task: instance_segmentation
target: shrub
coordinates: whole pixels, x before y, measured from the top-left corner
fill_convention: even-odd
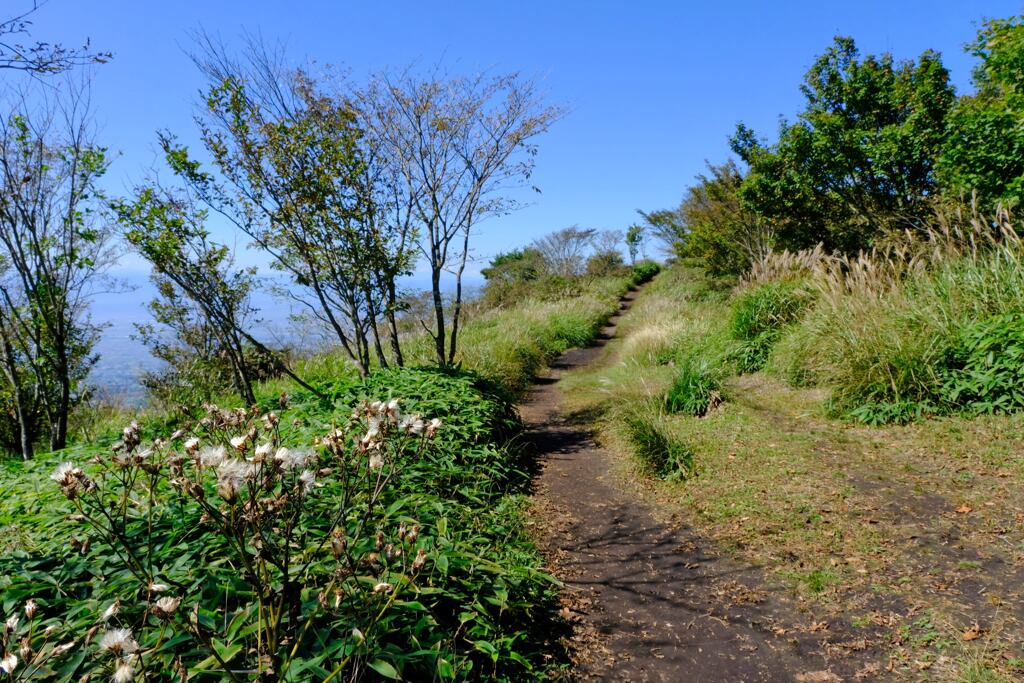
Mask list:
[[[587,259],[585,267],[585,274],[590,277],[601,277],[614,274],[622,270],[624,265],[624,261],[620,252],[616,250],[607,250],[598,252],[592,255]]]
[[[780,281],[758,285],[745,290],[733,302],[730,324],[730,334],[739,344],[732,356],[741,372],[755,372],[763,367],[775,343],[780,339],[783,328],[798,320],[814,299],[802,282]]]
[[[685,355],[681,359],[673,382],[664,399],[665,410],[669,413],[679,413],[696,416],[703,416],[722,401],[722,390],[721,371],[707,360],[694,358],[690,355]]]
[[[62,455],[81,464],[61,466],[54,475],[71,499],[60,504],[54,482],[45,482],[42,459],[0,475],[0,526],[6,531],[0,555],[0,588],[7,613],[33,599],[35,621],[22,620],[17,636],[29,635],[44,679],[70,681],[92,671],[107,679],[118,667],[131,666],[137,679],[167,681],[214,669],[255,670],[275,665],[258,680],[323,680],[340,668],[336,681],[363,678],[528,680],[546,678],[557,605],[552,581],[540,572],[541,560],[524,534],[520,498],[510,495],[515,454],[501,444],[518,426],[510,404],[477,376],[451,371],[392,370],[334,386],[335,402],[320,401],[297,391],[277,420],[262,408],[252,411],[210,408],[204,420],[172,433],[130,427],[108,451],[81,449]],[[109,619],[91,645],[79,640],[107,611]],[[398,413],[444,414],[440,427]],[[97,643],[121,641],[121,654],[97,648]],[[74,651],[54,652],[55,645],[78,637]],[[82,519],[64,515],[70,506],[81,506]],[[386,399],[373,405],[362,401],[364,395]]]
[[[686,478],[694,474],[694,455],[689,446],[674,439],[667,432],[663,419],[652,405],[645,410],[641,409],[627,412],[624,416],[623,421],[626,436],[635,455],[650,471],[659,476]]]
[[[637,285],[643,284],[654,278],[657,274],[661,272],[661,266],[657,263],[653,261],[643,261],[634,265],[632,269],[631,278],[632,284]]]
[[[1024,310],[968,322],[960,330],[945,359],[945,366],[940,369],[939,374],[942,385],[942,397],[948,404],[972,413],[985,413],[1012,412],[1024,409]]]

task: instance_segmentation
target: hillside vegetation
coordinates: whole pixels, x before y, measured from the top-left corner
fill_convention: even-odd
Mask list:
[[[20,648],[19,675],[50,680],[77,680],[84,674],[175,680],[180,675],[240,680],[257,671],[280,680],[327,680],[360,678],[542,680],[561,667],[555,580],[541,571],[542,561],[524,531],[521,494],[528,482],[527,466],[514,442],[520,426],[511,400],[547,361],[571,346],[587,343],[618,307],[619,295],[646,275],[642,271],[580,283],[579,295],[556,304],[539,300],[471,317],[464,334],[473,341],[462,369],[378,369],[363,379],[351,371],[334,377],[329,357],[309,363],[324,399],[281,380],[256,386],[257,403],[253,408],[207,405],[198,421],[172,423],[167,416],[147,415],[84,446],[25,463],[6,462],[0,479],[2,544],[0,589],[4,596],[4,648]]]
[[[1024,466],[1024,424],[1018,403],[1024,370],[1018,359],[1018,322],[1024,313],[1016,282],[1021,247],[1005,218],[997,241],[983,242],[969,223],[897,250],[845,260],[824,257],[820,251],[773,255],[741,282],[710,277],[699,261],[674,264],[647,287],[624,320],[601,365],[564,379],[568,409],[587,420],[596,414],[604,442],[631,457],[621,468],[647,475],[651,500],[661,509],[682,511],[698,532],[715,538],[723,549],[764,566],[805,604],[811,621],[843,620],[862,632],[868,646],[889,650],[892,665],[911,680],[927,669],[924,680],[1010,681],[1024,672],[1019,605]]]

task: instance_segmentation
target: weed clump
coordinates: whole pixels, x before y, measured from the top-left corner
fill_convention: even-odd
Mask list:
[[[623,421],[626,436],[637,458],[654,474],[664,477],[687,478],[694,474],[694,453],[689,446],[676,440],[667,432],[662,418],[657,410],[632,411],[626,414]]]
[[[1008,413],[1024,409],[1024,310],[969,322],[962,327],[947,352],[944,366],[939,370],[942,398],[949,404],[969,413]]]
[[[779,281],[758,285],[746,290],[734,300],[729,330],[731,335],[739,344],[733,354],[733,359],[741,372],[755,372],[764,366],[772,349],[781,336],[783,329],[798,320],[813,301],[813,296],[800,281]]]
[[[705,359],[696,358],[691,355],[684,355],[681,359],[673,382],[665,395],[664,404],[666,412],[673,414],[683,414],[702,417],[722,401],[722,375],[720,367]]]

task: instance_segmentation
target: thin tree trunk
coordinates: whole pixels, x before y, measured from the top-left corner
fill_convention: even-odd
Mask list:
[[[5,374],[11,384],[19,433],[20,453],[24,461],[31,460],[34,456],[33,436],[29,417],[27,412],[24,392],[17,371],[14,351],[5,335],[2,339],[5,365]]]
[[[435,316],[436,332],[434,336],[436,356],[440,366],[446,366],[445,324],[443,302],[440,287],[440,282],[441,270],[435,259],[432,263],[432,272],[431,276],[432,292]]]
[[[60,385],[60,395],[56,412],[54,424],[51,430],[50,439],[50,450],[55,451],[60,450],[66,447],[67,443],[68,426],[70,409],[70,383],[68,377],[62,377],[59,379]]]
[[[457,341],[461,311],[462,295],[462,278],[468,256],[469,229],[467,228],[464,233],[463,245],[459,267],[456,273],[456,293],[453,308],[451,333],[449,342],[448,365],[453,365],[457,349]]]
[[[404,367],[404,360],[401,349],[398,333],[396,316],[397,296],[393,277],[388,284],[387,290],[388,302],[386,314],[389,328],[389,336],[390,344],[395,364],[399,367]]]
[[[236,391],[247,407],[255,406],[256,401],[244,355],[244,349],[239,338],[233,334],[234,338],[230,340],[230,345],[224,349],[228,353],[232,367],[232,378]]]
[[[362,377],[367,376],[369,371],[369,344],[366,335],[365,324],[358,312],[358,308],[356,303],[350,295],[349,300],[349,317],[353,324],[355,341],[356,341],[358,357],[356,361],[359,372]]]
[[[378,325],[377,308],[372,297],[372,292],[368,289],[363,292],[367,300],[368,310],[368,323],[373,337],[374,350],[376,354],[381,368],[388,368],[389,364],[381,343]]]

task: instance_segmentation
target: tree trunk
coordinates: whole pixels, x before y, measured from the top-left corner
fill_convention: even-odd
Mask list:
[[[438,364],[443,367],[446,363],[445,323],[444,314],[443,301],[440,289],[440,282],[441,270],[440,265],[435,262],[431,264],[432,266],[432,272],[431,276],[432,286],[432,292],[435,316],[436,332],[434,336],[435,348]]]
[[[14,351],[7,338],[3,336],[2,341],[4,353],[5,373],[11,386],[19,435],[20,451],[23,460],[31,460],[34,456],[33,432],[28,413],[24,393],[17,370]]]
[[[24,401],[21,390],[15,392],[15,404],[16,418],[18,422],[19,438],[22,458],[27,461],[33,459],[34,455],[34,447],[31,426],[29,422],[29,418],[25,411]]]
[[[233,382],[240,397],[248,408],[255,405],[256,401],[249,372],[241,343],[238,341],[234,349],[230,352],[232,367]]]
[[[359,372],[362,377],[367,376],[369,371],[369,346],[363,321],[358,312],[357,304],[353,301],[353,297],[350,294],[348,303],[349,307],[349,317],[353,325],[353,333],[356,344],[357,357],[356,361]]]
[[[404,360],[401,349],[398,333],[396,316],[397,298],[396,290],[393,278],[388,284],[387,292],[388,300],[386,313],[389,329],[389,339],[394,361],[398,367],[404,367]]]
[[[67,444],[68,423],[71,406],[70,402],[71,382],[69,365],[63,352],[67,346],[62,343],[58,349],[58,356],[57,380],[60,386],[60,394],[56,408],[52,417],[50,439],[50,451],[62,450]]]
[[[374,350],[381,368],[388,368],[389,364],[381,343],[378,325],[378,314],[371,290],[368,288],[364,290],[363,295],[366,299],[367,303],[368,326],[369,326],[373,340]]]
[[[467,228],[464,233],[463,245],[459,267],[456,273],[456,293],[453,307],[451,332],[449,341],[448,364],[453,366],[457,349],[457,339],[461,312],[462,294],[462,286],[461,282],[468,256],[469,229]]]

